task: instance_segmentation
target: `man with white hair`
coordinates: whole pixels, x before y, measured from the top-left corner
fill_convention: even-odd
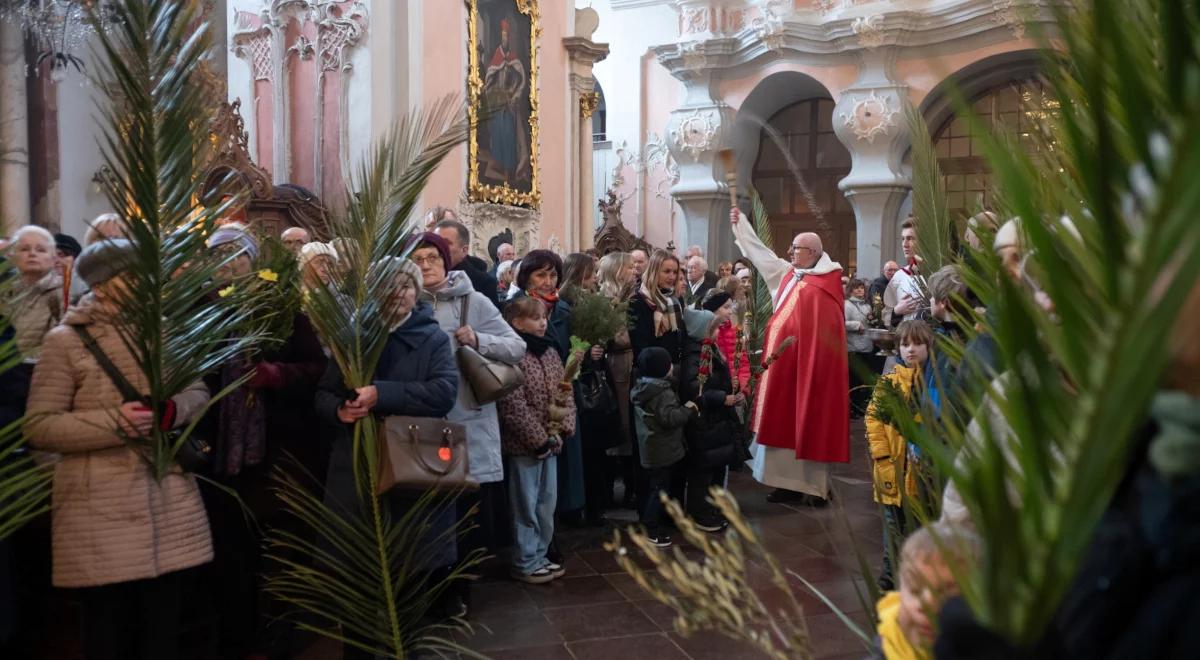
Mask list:
[[[307,244],[311,242],[311,237],[308,231],[301,227],[289,227],[282,232],[280,238],[286,249],[294,255],[298,257],[303,247]]]
[[[763,358],[776,360],[764,374],[755,396],[752,427],[755,434],[753,469],[754,479],[776,489],[767,497],[770,502],[800,502],[815,506],[824,506],[830,494],[830,464],[849,462],[849,385],[844,316],[844,293],[841,284],[842,268],[825,253],[819,235],[804,232],[793,237],[789,251],[790,261],[779,258],[757,238],[751,223],[735,208],[730,217],[737,246],[762,276],[773,296],[773,313],[767,325]],[[783,346],[786,339],[794,339],[794,345]]]
[[[685,271],[687,288],[685,292],[684,301],[686,306],[698,308],[706,293],[713,288],[715,283],[709,283],[706,274],[708,267],[706,260],[701,256],[694,255],[687,258]]]
[[[685,252],[684,262],[685,266],[692,257],[698,257],[705,260],[704,249],[698,245],[691,245]],[[718,279],[717,274],[708,269],[707,261],[705,261],[704,272],[704,283],[710,289],[716,286]]]
[[[516,255],[514,246],[508,243],[502,243],[497,248],[495,258],[495,263],[488,273],[499,280],[499,275],[498,271],[501,264],[507,261],[513,261]]]

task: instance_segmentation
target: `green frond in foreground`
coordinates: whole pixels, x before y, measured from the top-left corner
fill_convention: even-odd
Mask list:
[[[763,355],[767,325],[774,311],[773,298],[774,292],[770,290],[762,276],[756,271],[751,281],[751,289],[747,297],[752,310],[747,319],[748,328],[746,332],[748,353],[752,365],[749,392],[756,392],[755,383],[759,377],[758,367],[767,356]],[[752,219],[755,232],[761,242],[767,246],[773,246],[773,235],[768,212],[757,190],[749,187],[752,205]]]
[[[923,259],[923,272],[932,273],[952,262],[954,255],[952,240],[954,225],[950,216],[944,184],[933,141],[923,117],[911,104],[905,106],[904,112],[912,147],[912,213],[920,222],[920,229],[917,233],[917,252]]]
[[[1153,397],[1162,389],[1180,306],[1200,276],[1200,191],[1194,179],[1200,165],[1200,101],[1197,2],[1169,0],[1132,3],[1121,0],[1091,0],[1059,13],[1057,41],[1065,53],[1045,60],[1045,77],[1054,103],[1041,131],[1031,132],[1034,149],[1015,149],[1013,137],[982,132],[1002,217],[1021,217],[1022,253],[1027,257],[1018,274],[1008,273],[990,251],[972,254],[963,273],[988,310],[983,319],[960,319],[966,328],[978,320],[999,348],[998,381],[986,376],[943,393],[943,406],[968,413],[915,422],[912,411],[893,410],[907,438],[916,443],[957,489],[986,550],[977,565],[955,567],[963,595],[980,622],[1021,648],[1043,637],[1089,550],[1094,531],[1123,478]],[[968,99],[960,99],[960,114],[969,117]],[[983,392],[982,403],[969,392]]]
[[[373,506],[356,503],[329,504],[314,492],[321,480],[312,478],[294,463],[274,474],[274,490],[294,524],[284,524],[268,532],[265,557],[275,566],[266,584],[266,592],[292,606],[296,626],[387,658],[403,658],[421,652],[482,657],[456,642],[471,628],[463,621],[439,622],[428,617],[431,607],[453,583],[470,578],[469,572],[482,560],[482,550],[462,559],[448,577],[435,579],[423,568],[431,565],[445,542],[453,542],[468,529],[465,521],[439,535],[432,532],[433,521],[447,513],[454,516],[455,494],[427,492],[402,512],[392,509],[390,497],[379,498],[385,563],[378,561]],[[393,627],[399,631],[399,645],[394,644]]]
[[[261,302],[245,296],[219,301],[213,281],[218,269],[236,257],[233,253],[218,257],[207,254],[205,243],[216,219],[238,200],[207,207],[199,202],[207,196],[196,160],[208,139],[210,102],[195,76],[212,43],[207,24],[199,21],[199,3],[194,0],[120,0],[109,5],[114,19],[111,30],[98,30],[98,56],[93,83],[108,94],[101,108],[101,154],[113,174],[105,183],[105,195],[121,217],[124,232],[137,251],[124,276],[125,287],[117,297],[121,313],[114,325],[147,381],[149,405],[157,411],[169,399],[224,364],[241,357],[263,338],[263,331],[251,323]],[[193,428],[174,434],[156,429],[150,438],[134,440],[159,480],[175,467],[175,457]]]
[[[689,559],[678,546],[667,552],[651,543],[644,530],[615,531],[613,539],[605,544],[605,549],[613,553],[618,564],[654,599],[670,607],[677,614],[673,625],[684,636],[703,631],[712,631],[747,643],[774,660],[808,659],[813,657],[812,645],[803,610],[781,565],[763,546],[757,534],[746,522],[735,499],[724,489],[713,487],[709,493],[718,511],[730,522],[730,528],[719,538],[698,529],[677,502],[660,493],[666,509],[684,539],[704,554],[700,560]],[[784,597],[783,607],[772,607],[765,603],[748,581],[760,576]],[[642,568],[631,556],[632,549],[638,550],[653,563],[653,569]]]
[[[0,430],[0,540],[7,538],[31,520],[48,511],[53,465],[38,465],[26,451],[21,431],[21,420],[16,420]]]
[[[363,517],[347,519],[316,496],[309,495],[290,477],[285,477],[278,491],[286,510],[306,529],[297,536],[278,529],[267,533],[270,547],[309,551],[304,535],[339,548],[332,569],[287,563],[285,552],[273,555],[283,570],[267,577],[267,589],[286,603],[323,621],[314,631],[398,660],[422,648],[467,653],[448,639],[453,632],[466,630],[464,621],[430,627],[423,619],[434,595],[446,587],[417,577],[415,561],[425,540],[416,522],[432,520],[440,500],[428,494],[402,518],[394,519],[386,496],[375,495],[383,436],[380,420],[370,416],[354,423],[351,439],[358,502],[345,504]],[[466,111],[460,99],[447,97],[423,111],[404,116],[365,158],[348,186],[345,210],[330,217],[330,233],[338,239],[341,272],[330,285],[307,291],[303,306],[350,389],[370,385],[390,332],[390,309],[403,259],[407,257],[416,207],[426,181],[444,157],[467,137]],[[479,557],[467,557],[450,580],[463,579]]]

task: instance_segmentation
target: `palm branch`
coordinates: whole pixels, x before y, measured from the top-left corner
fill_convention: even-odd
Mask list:
[[[912,182],[913,216],[920,219],[920,229],[917,233],[917,252],[923,259],[922,271],[932,273],[951,262],[953,254],[951,238],[954,227],[950,216],[945,189],[932,138],[923,118],[912,105],[906,105],[904,111],[912,146]]]
[[[358,502],[349,516],[309,492],[302,481],[286,474],[279,477],[277,491],[288,513],[299,521],[305,532],[298,534],[279,529],[269,531],[267,542],[279,570],[267,577],[267,590],[302,614],[314,615],[322,625],[307,624],[301,615],[298,625],[377,654],[397,659],[421,650],[473,654],[449,638],[451,633],[464,627],[462,622],[432,626],[423,622],[428,608],[450,581],[468,579],[467,572],[481,559],[478,553],[461,559],[459,567],[445,582],[433,583],[417,570],[433,542],[421,531],[442,507],[450,506],[448,498],[427,494],[402,517],[390,515],[388,498],[376,494],[382,436],[380,422],[372,416],[355,422],[352,434],[352,452]],[[341,256],[345,270],[337,282],[310,291],[304,298],[304,309],[323,339],[349,388],[370,385],[391,329],[387,310],[414,226],[416,206],[426,181],[443,158],[468,135],[465,109],[461,101],[450,97],[403,118],[364,159],[348,186],[346,210],[330,218],[330,233],[345,240]],[[315,557],[315,564],[303,564],[288,560],[288,556]]]
[[[26,451],[22,430],[22,420],[12,420],[0,429],[0,542],[34,518],[48,511],[52,469],[48,466],[38,465]],[[0,342],[0,375],[18,364],[22,358],[11,335],[11,328],[6,318],[0,316],[0,334],[8,338]],[[10,281],[0,283],[0,298],[5,297]]]
[[[208,256],[205,243],[217,217],[227,211],[237,199],[207,207],[199,203],[206,192],[195,159],[208,140],[210,102],[195,75],[212,42],[206,24],[199,21],[199,3],[193,0],[122,0],[106,5],[114,21],[110,30],[98,30],[99,55],[93,82],[109,94],[101,110],[101,156],[114,175],[106,179],[104,192],[121,217],[125,233],[136,249],[125,275],[126,288],[117,301],[122,312],[114,325],[148,383],[147,404],[156,410],[193,383],[251,349],[264,335],[250,326],[256,307],[252,299],[237,296],[225,301],[213,296],[215,271],[237,255]],[[150,438],[129,441],[139,445],[156,478],[161,479],[175,466],[175,457],[195,425],[177,434],[155,428]],[[225,393],[214,394],[209,406]]]
[[[761,354],[764,349],[766,328],[774,310],[772,293],[760,273],[755,270],[748,298],[753,310],[747,316],[748,329],[747,334],[748,354],[751,358],[751,373],[748,391],[752,393],[756,391],[755,384],[761,374],[761,364],[768,356]],[[773,236],[767,209],[756,189],[749,187],[750,192],[754,229],[760,241],[767,246],[773,245]]]
[[[987,551],[977,566],[956,568],[963,594],[981,623],[1018,645],[1032,644],[1044,634],[1087,553],[1095,529],[1126,470],[1138,431],[1170,358],[1167,340],[1180,311],[1178,304],[1200,276],[1200,191],[1193,182],[1200,160],[1200,88],[1187,82],[1200,73],[1196,49],[1197,3],[1159,0],[1144,3],[1092,0],[1058,12],[1058,39],[1064,54],[1046,58],[1045,70],[1052,100],[1032,152],[1012,148],[1013,138],[980,131],[996,181],[998,211],[1020,218],[1023,249],[1034,264],[1019,282],[1005,276],[991,251],[974,254],[965,278],[989,309],[984,326],[1000,348],[1002,378],[988,386],[985,401],[977,408],[953,391],[954,404],[976,413],[969,428],[951,415],[916,425],[911,411],[893,411],[906,436],[916,442],[958,489]],[[1042,310],[1031,290],[1035,283],[1055,304],[1053,315]],[[960,115],[971,117],[965,99],[959,99]],[[1058,220],[1069,216],[1073,230]]]

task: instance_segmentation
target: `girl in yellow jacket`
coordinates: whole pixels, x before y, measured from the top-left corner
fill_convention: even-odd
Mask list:
[[[925,387],[925,369],[934,340],[932,331],[925,321],[912,320],[902,322],[895,332],[903,364],[898,364],[892,373],[881,377],[877,383],[866,415],[866,431],[869,453],[872,462],[874,499],[881,505],[884,521],[884,550],[883,563],[878,581],[880,588],[886,591],[894,588],[893,569],[895,549],[917,526],[915,520],[908,520],[902,507],[902,499],[918,497],[920,479],[916,466],[916,459],[898,428],[892,423],[887,401],[889,391],[909,405],[916,405]]]

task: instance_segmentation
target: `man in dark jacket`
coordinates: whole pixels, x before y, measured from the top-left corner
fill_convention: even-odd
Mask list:
[[[470,235],[466,226],[457,220],[448,219],[437,223],[433,231],[447,242],[452,263],[449,270],[460,270],[466,273],[475,290],[483,294],[498,308],[500,307],[498,296],[498,280],[487,272],[487,264],[481,259],[469,255]]]
[[[894,261],[888,261],[884,266],[882,274],[871,282],[868,291],[866,301],[872,305],[877,295],[881,301],[882,297],[891,279],[899,269],[899,265]]]

